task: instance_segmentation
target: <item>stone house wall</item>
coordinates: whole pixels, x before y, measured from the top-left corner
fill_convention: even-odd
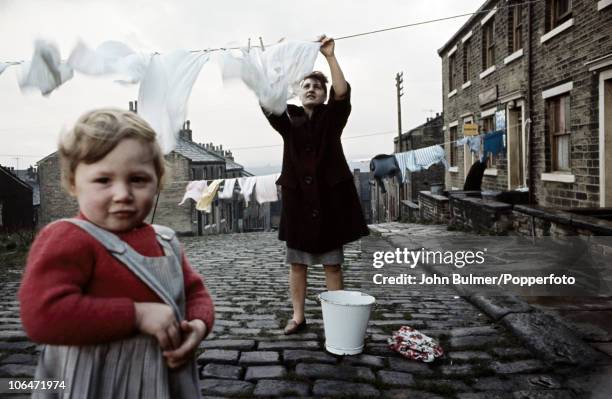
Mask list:
[[[482,12],[471,18],[439,51],[442,63],[445,141],[450,141],[450,127],[457,125],[457,138],[463,137],[462,127],[465,119],[471,117],[477,124],[488,114],[497,110],[505,111],[507,125],[510,121],[510,112],[521,110],[522,139],[524,143],[524,180],[529,183],[534,200],[540,205],[558,207],[591,207],[600,205],[599,158],[599,75],[601,70],[590,71],[589,65],[594,61],[612,55],[612,6],[599,9],[601,1],[581,0],[572,1],[571,19],[554,30],[548,25],[550,1],[534,2],[529,16],[529,6],[524,5],[521,12],[522,30],[522,51],[511,53],[511,13],[513,2],[490,0],[482,4],[481,11],[498,8],[494,13]],[[546,101],[545,96],[564,86],[570,97],[570,170],[564,173],[553,173],[551,157],[551,141],[548,135]],[[510,147],[496,159],[495,168],[486,171],[482,186],[483,190],[506,190],[514,188],[508,176],[508,158],[514,154]],[[495,69],[486,73],[482,65],[483,51],[483,19],[494,22]],[[457,168],[446,175],[446,189],[461,188],[465,179],[464,150],[457,152]],[[466,42],[472,43],[472,72],[466,81],[463,77]],[[449,56],[454,56],[457,81],[453,88],[449,87]],[[612,66],[608,65],[603,70],[612,71]],[[450,154],[450,143],[445,150]]]

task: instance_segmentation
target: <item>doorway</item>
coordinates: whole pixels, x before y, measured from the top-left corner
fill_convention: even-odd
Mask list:
[[[511,190],[526,186],[525,163],[525,140],[523,120],[523,103],[514,99],[507,104],[507,122],[508,180],[508,189]]]
[[[600,179],[600,207],[612,207],[612,70],[608,70],[600,73],[600,84],[599,88],[600,92],[600,115],[599,119],[600,133],[599,137]]]

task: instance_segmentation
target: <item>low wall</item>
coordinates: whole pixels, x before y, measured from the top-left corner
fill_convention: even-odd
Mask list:
[[[449,198],[445,196],[431,194],[431,191],[420,191],[418,196],[419,200],[419,215],[421,219],[438,223],[447,223],[450,221],[449,202]]]
[[[440,223],[446,223],[457,228],[471,230],[481,233],[490,234],[514,234],[539,237],[546,236],[560,237],[569,236],[612,236],[612,221],[578,213],[578,209],[574,214],[569,210],[560,210],[531,205],[514,205],[504,202],[480,198],[480,192],[452,191],[448,197],[440,195],[433,195],[428,191],[420,191],[419,196],[419,215],[422,220]]]
[[[484,200],[480,198],[471,197],[460,195],[461,196],[450,195],[450,211],[451,217],[450,224],[459,227],[474,230],[478,232],[492,234],[505,234],[512,228],[512,205],[496,201]]]

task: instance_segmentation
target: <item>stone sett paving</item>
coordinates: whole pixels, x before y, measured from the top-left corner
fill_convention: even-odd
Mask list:
[[[371,266],[373,251],[390,251],[394,249],[384,236],[372,235],[345,247],[345,281],[347,289],[364,291],[378,298],[367,332],[365,351],[359,356],[335,356],[325,351],[323,325],[317,294],[324,291],[324,275],[321,267],[311,267],[309,274],[309,288],[306,310],[309,327],[300,335],[284,336],[281,329],[291,314],[287,283],[288,269],[284,262],[284,244],[278,241],[275,233],[251,233],[182,238],[189,260],[204,275],[216,305],[216,322],[213,332],[201,345],[197,360],[204,397],[364,397],[488,399],[611,398],[612,393],[596,392],[612,374],[612,370],[603,366],[595,371],[552,368],[537,358],[502,326],[498,325],[449,287],[428,291],[419,291],[401,286],[377,286],[372,283],[372,274],[379,272]],[[16,297],[21,272],[18,266],[3,265],[0,293],[0,378],[32,375],[39,347],[28,341],[21,328]],[[445,356],[431,364],[406,360],[387,348],[386,339],[402,325],[408,325],[440,340],[446,352]],[[422,235],[465,234],[452,232],[438,226],[421,226]],[[418,272],[404,267],[385,266],[385,274]]]

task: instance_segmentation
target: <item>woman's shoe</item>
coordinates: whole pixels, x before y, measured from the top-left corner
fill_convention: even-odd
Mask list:
[[[295,320],[292,319],[288,321],[288,322],[284,329],[284,333],[285,335],[289,335],[297,333],[303,330],[306,326],[306,320],[305,320],[298,324]]]

